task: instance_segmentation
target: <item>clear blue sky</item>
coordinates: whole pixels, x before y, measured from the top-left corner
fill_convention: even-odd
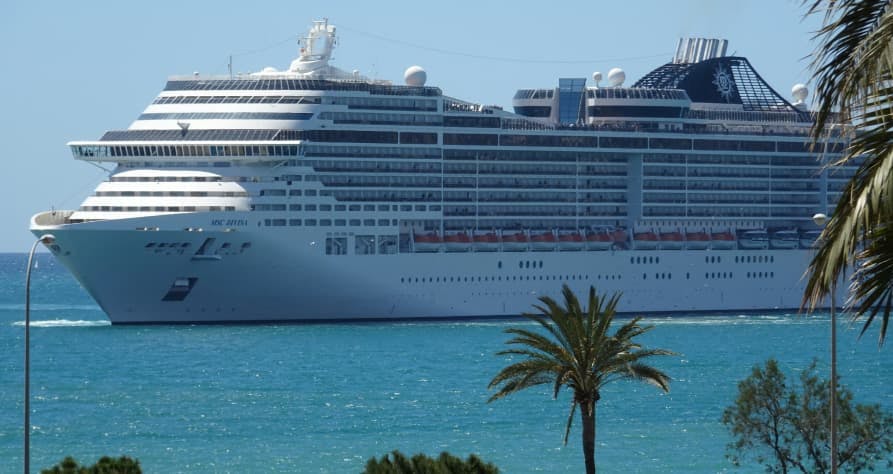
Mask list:
[[[400,83],[405,68],[416,63],[428,71],[428,84],[441,87],[445,94],[470,101],[508,106],[516,88],[554,87],[559,77],[591,77],[591,73],[618,67],[625,69],[629,83],[670,59],[679,36],[728,38],[729,53],[748,57],[760,74],[786,98],[793,84],[810,82],[807,57],[813,49],[812,32],[820,25],[818,17],[803,22],[801,0],[723,0],[525,1],[452,0],[447,2],[401,1],[229,1],[203,2],[182,0],[55,2],[11,0],[0,17],[0,52],[3,62],[0,86],[4,97],[0,125],[3,147],[0,204],[0,252],[26,252],[33,238],[27,230],[31,214],[48,209],[75,209],[106,175],[86,162],[74,161],[65,145],[70,140],[97,140],[105,130],[126,128],[161,90],[169,74],[226,74],[228,54],[234,54],[234,70],[248,72],[271,66],[284,69],[297,54],[295,40],[316,19],[327,17],[338,28],[339,40],[334,65]],[[542,60],[566,61],[550,64]]]

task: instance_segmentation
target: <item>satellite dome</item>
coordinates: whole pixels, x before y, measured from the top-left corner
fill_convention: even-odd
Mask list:
[[[269,66],[264,68],[263,68],[262,72],[265,73],[273,73],[278,72],[276,68],[274,67]]]
[[[609,71],[608,76],[608,80],[612,87],[618,87],[622,85],[625,80],[625,73],[622,69],[618,68],[614,68]]]
[[[804,102],[808,96],[809,92],[808,88],[802,83],[798,83],[793,86],[791,91],[792,95],[797,102]]]
[[[407,68],[404,74],[404,80],[406,85],[419,87],[424,86],[427,78],[427,74],[425,70],[421,67],[417,65],[414,65],[408,68]]]
[[[597,84],[601,81],[603,77],[601,72],[596,71],[598,72],[593,72],[592,77],[593,81]]]

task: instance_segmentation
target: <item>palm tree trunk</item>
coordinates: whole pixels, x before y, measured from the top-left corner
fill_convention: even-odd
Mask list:
[[[596,468],[594,455],[595,441],[595,402],[585,402],[580,404],[581,409],[582,427],[582,440],[586,471],[587,474],[595,474]]]

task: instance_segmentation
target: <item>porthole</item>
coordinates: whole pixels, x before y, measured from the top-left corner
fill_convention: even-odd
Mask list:
[[[646,280],[647,278],[647,274],[643,273],[643,280]]]
[[[500,270],[502,267],[502,261],[499,261],[497,266]]]
[[[523,262],[519,261],[519,268],[523,268]]]

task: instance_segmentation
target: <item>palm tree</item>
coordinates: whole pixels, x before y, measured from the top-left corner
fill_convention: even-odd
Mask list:
[[[847,302],[855,318],[867,316],[862,332],[866,331],[876,316],[881,315],[879,343],[883,343],[893,304],[893,199],[893,66],[893,3],[889,0],[804,0],[810,4],[807,15],[823,14],[823,26],[816,34],[819,44],[813,56],[812,66],[816,74],[818,108],[812,134],[813,143],[819,151],[826,136],[833,132],[835,124],[849,124],[847,133],[852,137],[841,158],[829,166],[836,166],[858,159],[864,160],[853,177],[846,185],[831,217],[821,236],[818,249],[807,271],[808,279],[803,304],[812,309],[831,293],[844,276],[850,271],[850,296]]]
[[[502,369],[490,382],[489,388],[501,386],[488,403],[527,388],[550,383],[553,388],[553,398],[557,397],[563,386],[574,392],[564,437],[566,445],[576,409],[579,405],[582,425],[583,449],[587,474],[596,473],[594,460],[596,403],[600,400],[602,387],[611,382],[624,379],[638,380],[655,385],[667,393],[670,379],[665,373],[640,361],[653,356],[675,354],[671,351],[660,349],[644,349],[633,340],[651,330],[654,326],[639,326],[640,317],[633,319],[619,328],[612,336],[608,332],[620,297],[617,293],[609,299],[606,295],[598,296],[594,288],[590,286],[588,308],[583,308],[568,286],[564,285],[562,291],[564,298],[564,306],[547,296],[538,298],[542,305],[533,305],[540,313],[523,315],[536,322],[546,333],[519,328],[509,328],[504,331],[515,336],[506,343],[514,348],[498,352],[498,355],[521,356],[521,360]]]

